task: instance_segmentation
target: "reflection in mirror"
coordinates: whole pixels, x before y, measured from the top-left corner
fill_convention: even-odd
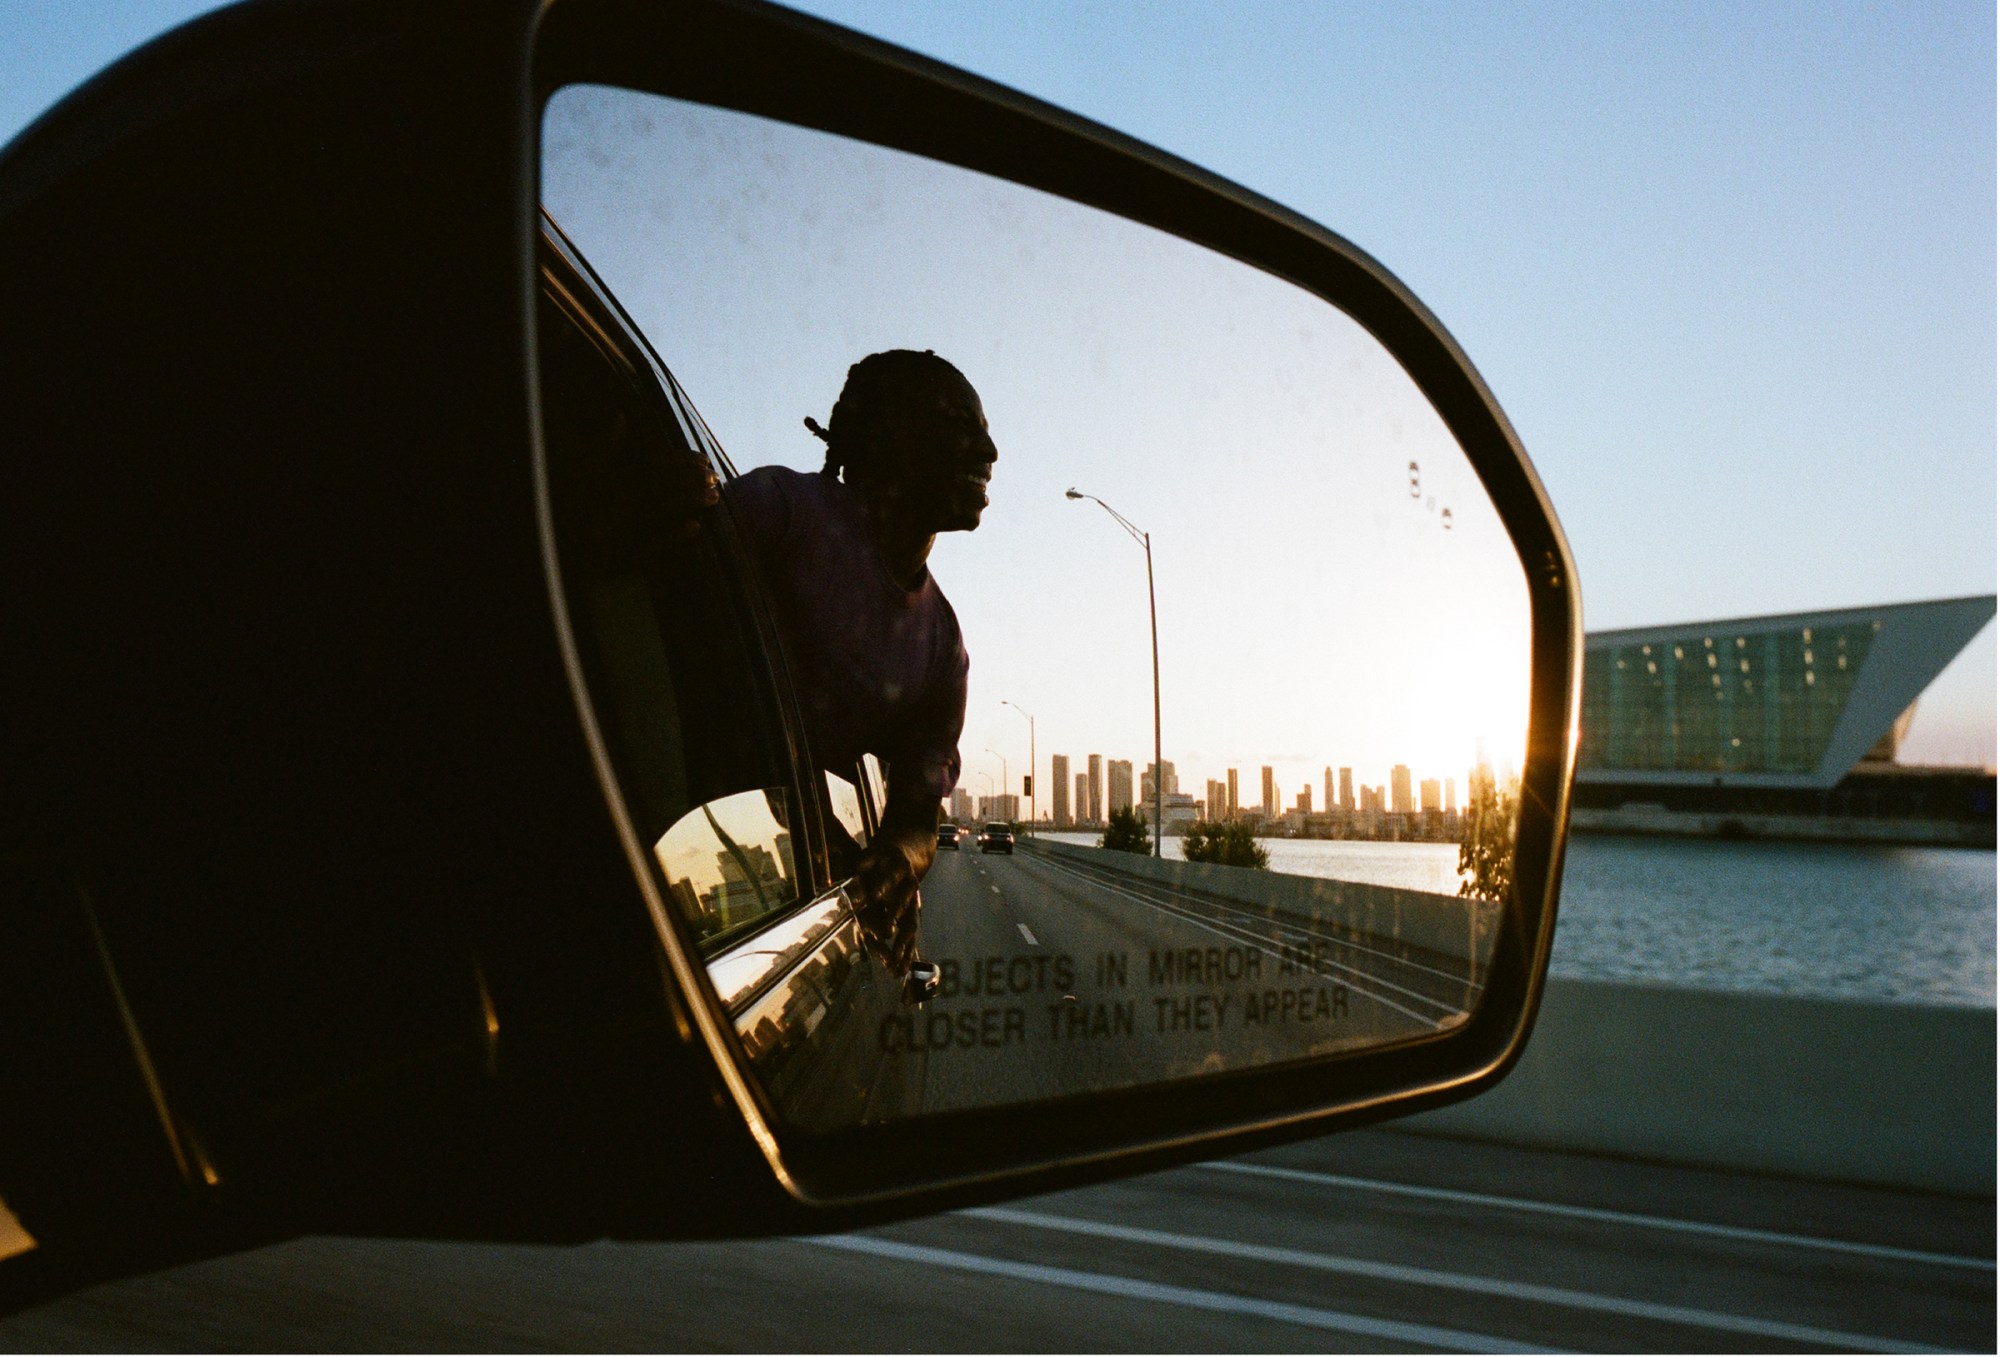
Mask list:
[[[697,463],[647,483],[700,485],[708,446],[727,485],[697,506],[703,532],[767,607],[797,714],[795,786],[826,786],[827,813],[788,820],[781,792],[746,793],[677,823],[658,854],[665,885],[696,937],[723,939],[710,973],[774,1108],[809,1129],[1138,1085],[1379,1048],[1450,1032],[1477,1008],[1510,882],[1531,660],[1527,585],[1508,534],[1462,450],[1397,361],[1342,311],[1292,285],[1182,240],[1022,186],[835,136],[629,91],[577,85],[553,96],[543,125],[543,204],[630,319],[614,346],[657,351],[674,418],[696,433],[649,443]],[[667,489],[653,505],[664,541],[694,512]],[[934,999],[911,987],[919,962],[937,967]],[[864,798],[880,828],[859,852],[857,842]],[[978,833],[937,834],[939,816]]]
[[[868,829],[863,815],[859,791],[852,781],[835,773],[829,772],[824,774],[828,790],[830,809],[838,828],[856,843],[864,842],[868,836]]]
[[[736,793],[699,806],[676,821],[658,841],[654,851],[668,895],[705,950],[779,913],[799,899],[784,789]]]

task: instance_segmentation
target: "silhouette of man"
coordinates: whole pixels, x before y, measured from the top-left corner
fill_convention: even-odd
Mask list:
[[[891,350],[867,356],[852,367],[825,428],[808,418],[805,425],[828,445],[825,466],[817,475],[770,465],[742,475],[723,492],[760,562],[783,622],[814,756],[825,769],[848,769],[865,753],[875,753],[887,772],[887,801],[879,830],[854,865],[859,908],[892,970],[901,975],[916,955],[916,888],[934,860],[939,803],[958,783],[968,661],[955,614],[926,565],[938,533],[977,528],[997,455],[976,390],[954,366],[929,351]]]

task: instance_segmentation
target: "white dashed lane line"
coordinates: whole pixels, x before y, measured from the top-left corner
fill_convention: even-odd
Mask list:
[[[1769,1319],[1600,1294],[1582,1290],[1207,1237],[1117,1225],[1106,1222],[1005,1208],[974,1208],[960,1214],[980,1219],[1119,1241],[1222,1256],[1253,1262],[1506,1298],[1794,1343],[1814,1348],[1836,1348],[1875,1353],[1936,1353],[1947,1349]]]
[[[881,1257],[930,1269],[944,1268],[1124,1298],[1263,1319],[1407,1345],[1477,1353],[1551,1352],[1545,1345],[1523,1343],[1472,1332],[1383,1319],[1208,1290],[1163,1284],[1112,1274],[1094,1273],[910,1244],[870,1236],[848,1235],[804,1238],[800,1242]]]
[[[1240,1161],[1211,1161],[1195,1168],[1459,1203],[1798,1248],[1844,1253],[1938,1266],[1994,1271],[1994,1260],[1674,1218],[1435,1187],[1428,1187]]]
[[[1025,923],[1017,923],[1016,927],[1027,944],[1031,946],[1039,946],[1038,941]]]

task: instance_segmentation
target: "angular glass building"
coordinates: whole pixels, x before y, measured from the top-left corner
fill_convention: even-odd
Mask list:
[[[1909,769],[1893,762],[1920,694],[1996,614],[1995,595],[1599,632],[1587,635],[1574,827],[1629,832],[1746,834],[1988,844],[1994,839],[1994,774],[1988,769]]]
[[[1995,595],[1847,610],[1732,619],[1592,633],[1586,638],[1578,780],[1635,785],[1831,788],[1867,755],[1891,759],[1920,694],[1995,614]]]

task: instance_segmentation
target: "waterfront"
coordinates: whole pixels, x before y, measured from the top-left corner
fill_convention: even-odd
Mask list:
[[[1993,1007],[1995,1000],[1995,854],[1984,850],[1577,836],[1570,841],[1551,970],[1566,976],[1658,982],[1732,990]],[[1275,871],[1446,893],[1456,890],[1457,848],[1449,844],[1262,839]],[[1067,842],[1095,843],[1092,833],[1049,834]],[[1166,856],[1180,858],[1178,839],[1168,836]]]

